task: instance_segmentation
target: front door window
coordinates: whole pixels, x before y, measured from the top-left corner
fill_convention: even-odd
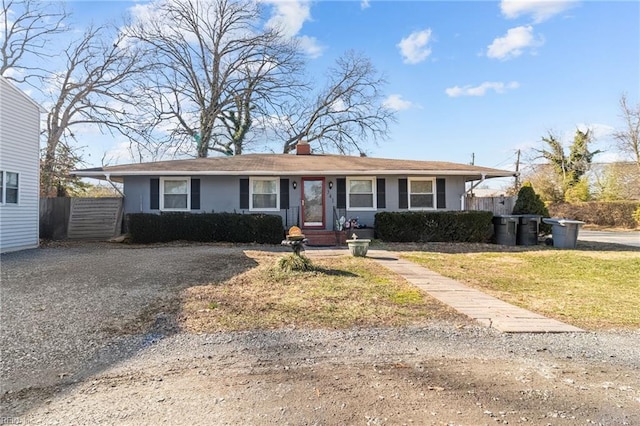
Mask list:
[[[303,209],[303,227],[324,227],[324,179],[320,178],[302,178],[302,185]]]

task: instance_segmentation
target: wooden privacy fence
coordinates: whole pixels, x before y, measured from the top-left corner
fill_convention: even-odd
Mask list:
[[[40,219],[39,226],[39,237],[45,239],[57,240],[66,239],[69,215],[71,202],[71,198],[65,197],[56,197],[54,198],[41,198],[39,202],[39,215]]]
[[[40,237],[51,239],[86,239],[105,240],[119,235],[121,231],[123,199],[119,197],[99,198],[59,198],[41,198],[40,203]]]
[[[517,198],[516,196],[510,197],[475,197],[467,196],[465,199],[465,210],[484,211],[490,211],[494,213],[494,215],[510,215],[512,212]]]

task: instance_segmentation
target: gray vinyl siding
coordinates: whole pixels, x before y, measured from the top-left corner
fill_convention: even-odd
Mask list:
[[[191,213],[218,213],[225,212],[279,214],[278,212],[270,211],[263,212],[244,209],[240,209],[239,183],[242,176],[191,176],[200,180],[200,210],[190,210]],[[129,176],[124,178],[124,188],[125,198],[124,209],[125,213],[159,213],[160,210],[150,210],[150,179],[162,176]],[[284,219],[284,212],[280,214]]]
[[[190,210],[194,213],[213,212],[260,213],[280,215],[283,219],[283,224],[288,227],[296,222],[295,215],[299,214],[299,210],[301,206],[301,187],[302,176],[287,176],[289,182],[290,211],[250,211],[246,209],[240,209],[240,198],[239,194],[240,180],[249,176],[191,176],[200,179],[200,210]],[[162,177],[154,174],[154,176],[129,176],[124,178],[125,213],[159,213],[159,210],[150,210],[150,179]],[[384,176],[386,183],[386,207],[375,210],[364,210],[350,209],[346,211],[346,219],[358,217],[361,225],[373,227],[376,213],[385,211],[389,212],[398,211],[398,179],[412,177],[410,176]],[[465,190],[465,177],[453,176],[447,176],[446,181],[446,210],[461,210],[461,198]],[[348,176],[331,176],[325,178],[325,225],[328,230],[333,230],[334,207],[336,206],[337,192],[336,178],[344,178]],[[297,184],[297,188],[291,187],[294,180]],[[333,182],[333,188],[329,189],[329,181]]]
[[[6,80],[0,77],[0,171],[19,173],[18,192],[18,204],[0,204],[0,252],[5,252],[37,247],[39,243],[39,151],[40,109],[32,100]]]
[[[386,207],[375,210],[376,211],[352,209],[347,210],[346,219],[359,218],[359,225],[365,225],[373,228],[375,219],[375,214],[379,212],[389,212],[400,211],[398,207],[399,203],[398,180],[410,178],[413,176],[408,175],[406,176],[377,176],[385,179],[386,191]],[[458,176],[445,176],[446,184],[446,208],[436,210],[439,211],[457,211],[461,210],[461,197],[465,191],[465,182],[464,177]],[[336,199],[336,185],[331,192],[334,200]],[[328,203],[331,202],[336,203],[328,198]],[[346,178],[348,176],[338,176]],[[410,210],[401,210],[405,212]],[[328,226],[332,225],[328,222]],[[331,219],[332,216],[327,216]]]

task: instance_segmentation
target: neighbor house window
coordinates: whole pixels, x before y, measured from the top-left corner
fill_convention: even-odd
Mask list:
[[[250,178],[250,210],[279,210],[279,178]]]
[[[1,192],[0,202],[10,204],[18,204],[19,182],[19,178],[18,173],[2,171],[0,171],[0,188]]]
[[[409,182],[409,209],[435,209],[434,194],[435,183],[433,179],[411,179]]]
[[[347,209],[365,209],[367,210],[376,208],[375,201],[376,200],[375,193],[375,178],[371,177],[360,177],[356,178],[351,178],[347,179]]]
[[[160,178],[160,189],[161,193],[160,202],[160,210],[169,211],[182,211],[190,209],[190,178],[186,177],[172,177],[168,178]]]

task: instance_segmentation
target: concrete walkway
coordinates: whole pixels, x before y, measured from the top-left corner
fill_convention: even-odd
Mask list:
[[[543,316],[515,306],[432,271],[407,260],[400,259],[397,254],[383,250],[369,250],[367,257],[402,276],[408,281],[433,297],[486,326],[508,333],[543,333],[582,332],[583,330],[565,323],[552,319]],[[310,257],[348,255],[348,249],[307,249],[306,254]]]

